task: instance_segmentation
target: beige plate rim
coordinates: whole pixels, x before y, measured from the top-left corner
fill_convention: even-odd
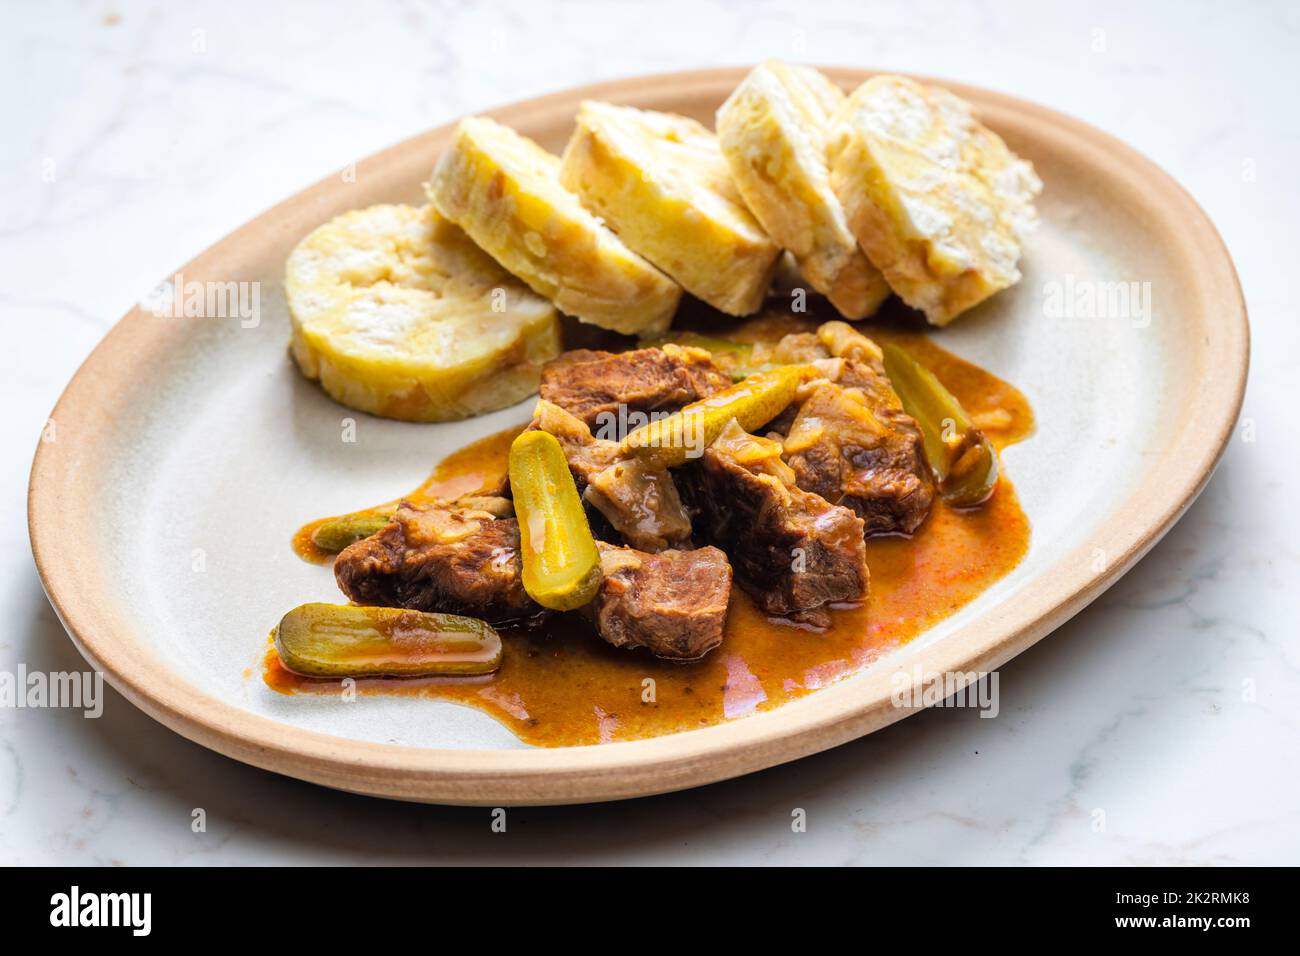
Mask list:
[[[32,467],[28,507],[32,551],[48,598],[80,651],[119,691],[148,714],[187,738],[246,763],[340,789],[423,802],[492,805],[580,803],[660,793],[727,779],[817,752],[879,729],[913,712],[893,705],[888,674],[871,672],[769,712],[711,727],[643,741],[557,749],[477,750],[413,748],[356,741],[299,729],[256,715],[201,691],[166,667],[116,612],[109,570],[84,560],[75,543],[90,533],[94,519],[93,468],[116,395],[157,345],[157,331],[136,308],[117,324],[78,370],[51,414],[61,430],[80,440],[40,443]],[[1066,143],[1088,162],[1098,189],[1114,189],[1145,204],[1151,226],[1183,265],[1182,277],[1200,308],[1180,319],[1190,325],[1185,341],[1197,374],[1180,400],[1180,430],[1163,456],[1087,542],[1043,572],[1023,597],[996,607],[911,658],[930,672],[988,670],[999,666],[1074,616],[1128,570],[1179,518],[1207,482],[1233,430],[1243,397],[1248,367],[1249,333],[1244,300],[1229,254],[1207,215],[1173,179],[1131,147],[1080,121],[1028,101],[958,83],[917,77],[946,86],[969,99],[996,129],[1001,117],[1032,136]],[[658,96],[714,97],[740,80],[744,67],[633,77],[555,93],[488,112],[508,124],[541,113],[570,112],[581,98],[651,101]],[[340,183],[333,176],[284,201],[220,241],[180,270],[188,275],[205,275],[241,244],[254,243],[284,215],[317,202]],[[359,165],[370,175],[380,175],[396,156],[441,142],[451,124],[383,150]],[[875,71],[825,67],[827,73],[844,84],[860,82]],[[1102,572],[1093,572],[1088,556],[1096,546],[1115,557]]]

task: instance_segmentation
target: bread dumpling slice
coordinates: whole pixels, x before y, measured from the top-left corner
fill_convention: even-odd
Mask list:
[[[832,187],[842,203],[860,245],[897,294],[935,325],[945,325],[959,314],[1020,280],[1018,265],[1023,239],[1038,222],[1033,200],[1043,187],[1031,164],[1010,151],[1001,138],[977,121],[968,104],[952,93],[897,76],[874,76],[852,93],[833,121],[829,150]]]
[[[680,298],[680,287],[620,240],[559,183],[560,159],[507,127],[483,117],[469,117],[458,124],[451,143],[437,162],[428,190],[431,201],[443,215],[454,222],[501,265],[564,312],[588,323],[626,334],[653,334],[664,331],[670,324]]]
[[[692,118],[586,100],[580,106],[575,129],[563,155],[561,180],[592,212],[607,222],[625,243],[677,281],[686,290],[716,308],[733,315],[747,315],[757,311],[765,297],[780,250],[742,203],[714,134]]]
[[[560,353],[559,317],[554,307],[508,274],[463,233],[429,206],[379,205],[342,214],[311,233],[293,250],[286,264],[286,291],[292,329],[291,352],[302,373],[345,406],[384,417],[427,423],[460,419],[516,404],[537,390],[542,365]]]
[[[840,202],[831,188],[827,156],[827,134],[832,117],[845,101],[845,94],[823,74],[812,68],[770,60],[753,69],[718,110],[716,124],[719,142],[737,187],[746,204],[773,240],[793,254],[804,279],[845,317],[856,320],[871,316],[891,293],[886,281],[858,246]]]

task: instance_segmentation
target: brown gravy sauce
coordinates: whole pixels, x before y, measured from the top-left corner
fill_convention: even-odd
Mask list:
[[[642,651],[619,650],[606,645],[577,616],[555,616],[534,629],[501,629],[505,659],[497,674],[476,678],[368,679],[356,681],[360,693],[401,694],[462,703],[490,713],[529,745],[566,746],[651,737],[706,726],[779,706],[854,673],[966,605],[1017,565],[1027,551],[1030,528],[1004,469],[994,496],[982,508],[958,512],[937,500],[928,519],[913,536],[869,537],[870,595],[865,605],[834,610],[830,628],[816,632],[765,617],[739,587],[733,593],[723,645],[701,662],[683,665],[659,661]],[[940,348],[919,331],[873,324],[867,331],[876,341],[901,343],[937,374],[977,421],[987,417],[986,433],[999,449],[1023,439],[1033,431],[1033,416],[1026,399],[1015,387]],[[404,498],[416,501],[455,497],[493,487],[502,476],[515,428],[477,441],[444,460],[425,483]],[[281,693],[339,694],[339,682],[304,678],[284,670],[272,647],[264,659],[264,681]],[[816,327],[784,317],[752,320],[722,334],[754,342]],[[296,534],[294,548],[307,560],[324,561],[330,558],[312,544],[315,521]]]

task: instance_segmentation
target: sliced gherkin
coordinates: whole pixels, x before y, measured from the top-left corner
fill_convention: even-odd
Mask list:
[[[374,512],[359,512],[354,514],[338,517],[322,523],[312,534],[312,542],[325,552],[339,552],[353,543],[375,534],[388,524],[391,519],[390,515]]]
[[[998,457],[990,442],[974,424],[958,400],[946,389],[935,375],[899,346],[890,344],[883,351],[886,372],[906,411],[916,420],[921,431],[927,459],[938,480],[939,493],[947,503],[959,507],[973,507],[981,504],[993,494],[998,480]]]
[[[600,556],[564,453],[555,436],[541,430],[528,430],[515,439],[509,452],[509,475],[521,540],[522,581],[526,592],[541,606],[560,611],[574,610],[592,600],[603,583]]]
[[[308,603],[287,612],[276,629],[274,643],[284,668],[310,678],[456,676],[487,674],[499,669],[502,657],[502,643],[496,631],[482,620],[456,615],[428,613],[408,609]]]
[[[686,406],[674,414],[652,421],[628,435],[622,444],[627,452],[653,461],[665,467],[676,467],[701,454],[734,418],[744,431],[755,431],[781,413],[794,398],[799,386],[812,373],[811,366],[791,365],[754,372],[735,385]]]

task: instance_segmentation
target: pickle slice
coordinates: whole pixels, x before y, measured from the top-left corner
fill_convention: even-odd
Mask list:
[[[900,347],[890,344],[883,351],[886,372],[906,411],[916,420],[921,431],[926,457],[938,480],[939,492],[946,502],[957,507],[975,507],[986,501],[994,492],[998,477],[998,457],[990,442],[974,424],[958,400],[942,384],[936,376]]]
[[[736,384],[713,395],[688,405],[672,415],[650,422],[626,436],[622,445],[627,453],[650,459],[664,467],[678,467],[691,458],[700,456],[734,418],[746,432],[753,432],[781,413],[794,398],[801,382],[816,371],[809,366],[791,365],[753,373]]]
[[[554,436],[538,429],[521,433],[512,444],[509,456],[509,475],[521,536],[522,584],[530,597],[544,607],[561,611],[575,610],[593,600],[602,583],[600,556],[572,475],[560,444]]]
[[[457,615],[429,613],[399,608],[307,603],[287,612],[276,629],[274,643],[283,667],[304,677],[363,677],[465,676],[492,673],[500,667],[503,647],[497,631],[481,620]]]
[[[340,552],[354,542],[371,536],[379,531],[389,523],[391,516],[375,512],[360,512],[332,519],[320,525],[312,534],[312,542],[325,552]]]

